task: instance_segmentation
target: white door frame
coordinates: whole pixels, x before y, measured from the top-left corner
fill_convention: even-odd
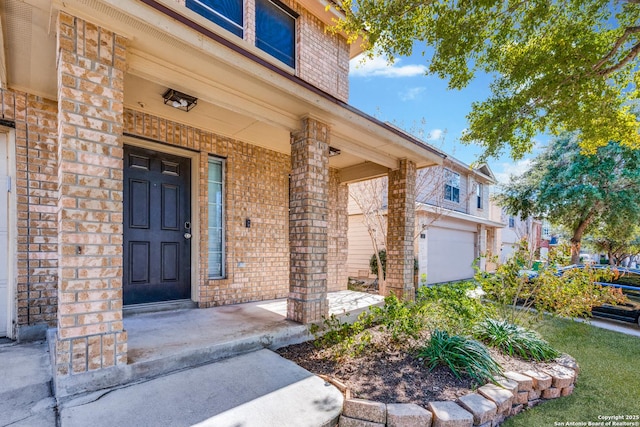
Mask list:
[[[0,188],[3,197],[8,194],[8,213],[7,224],[8,232],[7,241],[8,245],[7,250],[7,291],[7,315],[5,319],[0,319],[0,322],[6,322],[6,334],[8,338],[15,339],[16,325],[15,319],[16,307],[17,259],[16,255],[17,245],[17,209],[15,183],[16,179],[15,148],[15,133],[14,129],[0,126],[0,144],[5,144],[7,157],[5,158],[0,158],[0,162],[6,162],[7,173],[10,178],[10,192],[7,192],[7,188]]]
[[[190,159],[191,163],[191,228],[193,237],[191,240],[191,300],[198,303],[200,299],[200,279],[199,275],[200,243],[200,208],[199,204],[200,198],[200,170],[201,156],[206,154],[185,149],[180,147],[167,145],[130,136],[125,136],[123,144],[146,149],[154,151],[178,156]]]

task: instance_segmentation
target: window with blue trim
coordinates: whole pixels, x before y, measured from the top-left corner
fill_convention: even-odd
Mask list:
[[[295,68],[296,55],[295,54],[295,34],[297,14],[282,4],[269,0],[255,0],[256,18],[256,46],[260,49],[274,57],[290,67]]]
[[[231,32],[242,39],[244,33],[243,28],[244,23],[243,16],[243,0],[186,0],[186,7],[190,9]]]

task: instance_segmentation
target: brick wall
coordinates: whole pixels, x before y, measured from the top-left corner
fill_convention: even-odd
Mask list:
[[[343,101],[347,103],[349,95],[348,79],[349,67],[349,47],[346,41],[342,36],[329,32],[323,22],[306,11],[302,9],[298,32],[298,68],[297,73],[299,77],[317,87]]]
[[[16,329],[18,339],[30,339],[33,335],[32,328],[45,325],[55,327],[57,302],[57,182],[57,106],[55,102],[21,92],[16,92],[9,90],[0,90],[0,100],[2,112],[2,119],[15,123],[16,179],[14,187],[17,197],[17,224],[18,228],[17,247],[17,308]]]
[[[200,306],[204,307],[286,297],[289,289],[288,191],[289,156],[174,122],[152,116],[139,112],[127,110],[125,114],[125,133],[139,136],[179,147],[194,149],[203,152],[200,161],[200,213],[201,217],[200,238]],[[207,206],[207,178],[208,155],[226,159],[225,204],[226,279],[209,280],[207,253],[208,232],[206,227],[208,215]],[[251,219],[251,228],[244,227],[246,218]]]

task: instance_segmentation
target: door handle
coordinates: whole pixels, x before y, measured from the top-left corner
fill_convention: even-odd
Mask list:
[[[186,232],[188,233],[184,233],[184,238],[187,239],[191,239],[192,235],[193,234]]]

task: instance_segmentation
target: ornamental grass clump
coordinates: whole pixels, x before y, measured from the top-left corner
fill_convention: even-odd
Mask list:
[[[449,335],[446,331],[434,330],[426,346],[419,351],[418,357],[423,359],[426,366],[431,370],[440,365],[448,367],[457,378],[461,378],[461,374],[465,373],[479,384],[489,381],[496,381],[495,376],[501,375],[503,371],[500,365],[493,359],[485,346],[480,342],[458,335]]]
[[[476,338],[481,340],[490,346],[498,348],[503,352],[511,356],[516,355],[526,360],[545,361],[551,360],[558,357],[560,353],[533,331],[503,320],[487,319],[474,327],[474,334]]]

